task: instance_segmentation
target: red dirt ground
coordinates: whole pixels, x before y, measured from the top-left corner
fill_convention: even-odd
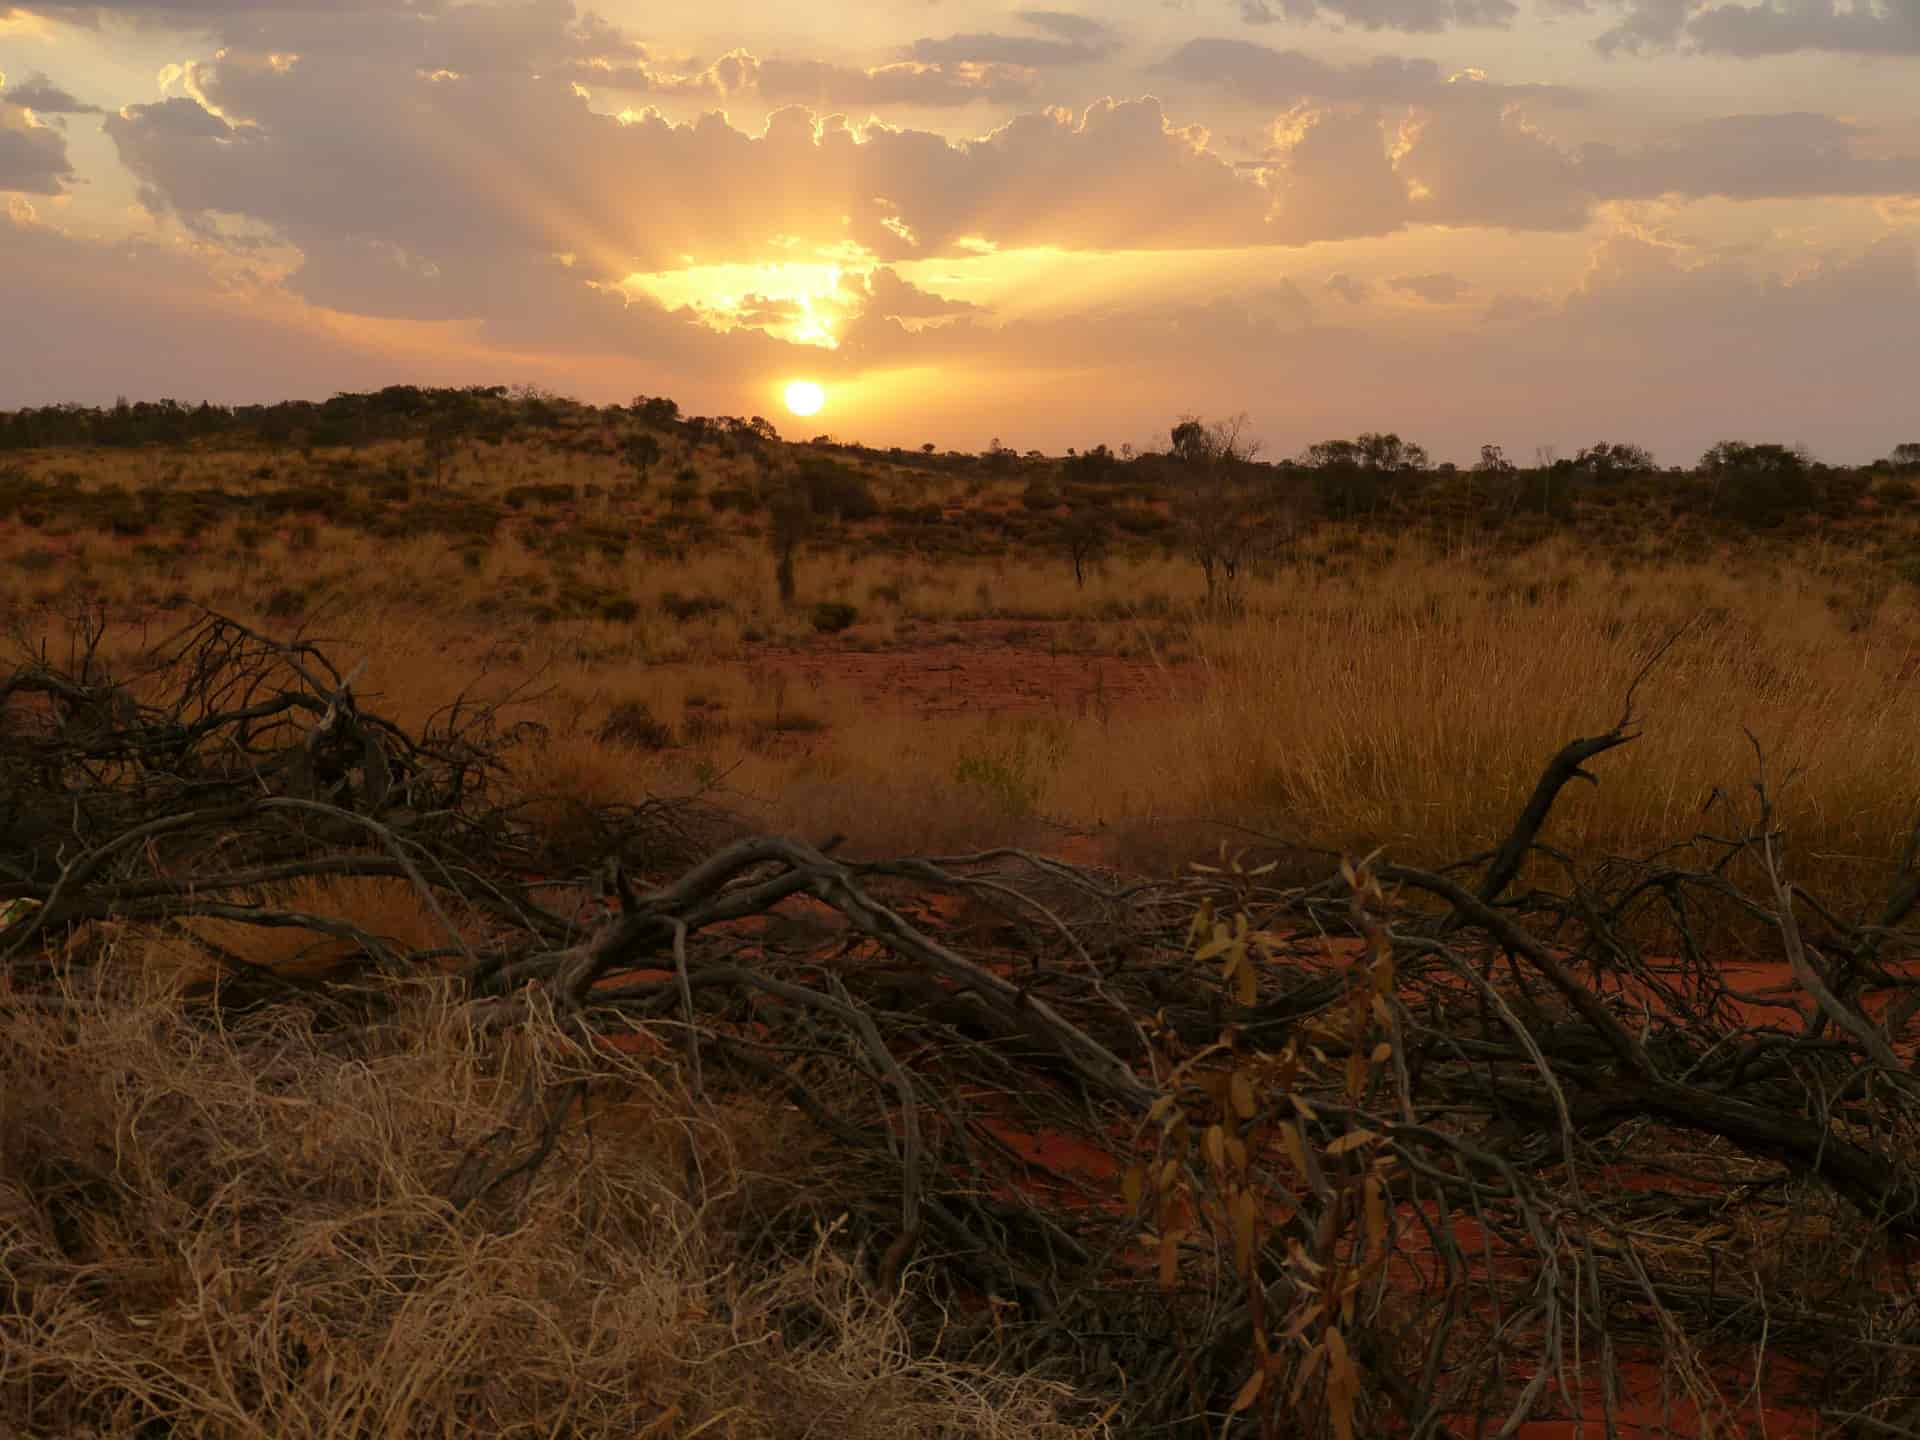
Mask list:
[[[961,621],[926,626],[933,633],[893,648],[860,649],[856,631],[849,640],[794,646],[760,646],[751,651],[750,664],[813,685],[851,685],[876,705],[921,716],[962,715],[984,718],[992,715],[1058,712],[1097,717],[1107,711],[1180,694],[1186,687],[1182,666],[1160,664],[1150,659],[1091,653],[1071,644],[1072,623],[1052,621]]]

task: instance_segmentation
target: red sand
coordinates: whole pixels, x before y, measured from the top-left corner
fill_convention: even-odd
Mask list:
[[[1098,716],[1104,711],[1177,694],[1179,669],[1146,659],[1068,651],[1073,623],[1054,621],[923,622],[921,633],[910,643],[893,648],[861,649],[857,629],[844,639],[797,647],[760,646],[751,653],[751,664],[812,685],[851,685],[875,705],[920,716],[1061,713]]]

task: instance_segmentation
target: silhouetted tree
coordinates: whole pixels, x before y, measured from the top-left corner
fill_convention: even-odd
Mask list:
[[[1179,463],[1190,466],[1204,465],[1211,457],[1211,437],[1208,429],[1197,416],[1187,415],[1172,427],[1170,434],[1170,456]]]
[[[1247,434],[1248,417],[1243,414],[1206,425],[1189,416],[1173,427],[1174,513],[1187,549],[1204,574],[1209,606],[1234,603],[1237,580],[1260,539],[1257,515],[1259,499],[1254,463],[1261,444]]]
[[[662,448],[657,438],[650,433],[639,433],[629,437],[623,449],[624,458],[635,473],[636,479],[642,482],[646,480],[652,468],[662,457]]]
[[[1811,509],[1816,499],[1810,456],[1801,448],[1725,440],[1704,453],[1699,467],[1710,483],[1712,512],[1724,502],[1728,515],[1757,528],[1771,528],[1784,522],[1790,515]]]
[[[1351,516],[1361,512],[1376,513],[1382,499],[1389,501],[1411,490],[1419,474],[1429,468],[1429,454],[1422,446],[1402,440],[1396,433],[1367,433],[1354,440],[1325,441],[1308,447],[1300,462],[1314,471],[1316,489],[1328,514]]]
[[[1061,537],[1073,569],[1077,588],[1084,588],[1086,569],[1106,556],[1111,537],[1111,519],[1102,508],[1090,501],[1076,505],[1061,527]]]
[[[1556,462],[1596,483],[1605,484],[1637,475],[1652,473],[1657,468],[1652,454],[1643,447],[1631,444],[1602,442],[1578,451],[1573,460]]]
[[[796,596],[796,557],[801,543],[812,533],[815,517],[806,486],[799,475],[793,475],[770,507],[769,543],[776,560],[776,584],[783,605],[793,606]]]

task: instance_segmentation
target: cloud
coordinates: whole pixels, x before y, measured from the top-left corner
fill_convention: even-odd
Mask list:
[[[1872,54],[1920,55],[1920,5],[1913,0],[1882,0],[1878,3],[1856,3],[1843,10],[1832,0],[1815,0],[1786,7],[1776,3],[1714,6],[1699,14],[1688,27],[1689,36],[1701,51],[1751,56],[1818,50]]]
[[[1670,194],[1748,199],[1789,196],[1881,195],[1920,192],[1920,155],[1872,155],[1872,133],[1832,117],[1805,112],[1731,116],[1691,125],[1628,153],[1595,143],[1582,148],[1579,161],[1585,185],[1608,198],[1642,198]]]
[[[617,60],[602,56],[568,62],[553,72],[589,89],[717,100],[754,91],[768,104],[806,104],[830,110],[896,106],[947,108],[983,102],[1010,103],[1032,100],[1035,89],[1032,70],[1020,66],[966,63],[947,65],[910,61],[863,68],[805,59],[761,59],[740,48],[705,67],[680,73],[651,64],[644,56]]]
[[[1391,288],[1434,305],[1451,305],[1458,301],[1471,287],[1451,273],[1439,272],[1425,274],[1396,276],[1388,282]]]
[[[1284,107],[1309,98],[1435,106],[1502,104],[1523,99],[1565,106],[1583,104],[1584,93],[1567,87],[1539,85],[1508,86],[1488,83],[1474,72],[1448,72],[1431,59],[1384,56],[1344,66],[1330,64],[1296,49],[1281,50],[1244,40],[1228,38],[1201,38],[1189,41],[1149,71],[1198,87],[1221,91],[1251,105]]]
[[[1093,43],[1109,41],[1112,34],[1111,28],[1104,22],[1073,13],[1034,9],[1016,12],[1016,17],[1029,25],[1073,41]]]
[[[1118,37],[1102,22],[1062,12],[1024,9],[1016,16],[1031,27],[1044,31],[1048,38],[987,33],[959,34],[940,39],[922,38],[906,49],[905,58],[925,63],[943,64],[1009,65],[1035,69],[1076,66],[1104,59],[1118,48]]]
[[[52,83],[45,73],[36,72],[20,83],[5,89],[0,96],[0,102],[32,110],[40,114],[102,114],[101,107],[81,102]],[[0,86],[5,86],[6,80],[4,73],[0,73]]]
[[[1362,304],[1371,296],[1372,286],[1343,272],[1331,276],[1324,282],[1324,288],[1350,305]]]
[[[1396,172],[1411,188],[1414,218],[1429,223],[1554,231],[1583,228],[1597,198],[1573,156],[1533,126],[1518,106],[1483,107],[1422,114],[1401,126]]]
[[[960,64],[951,67],[910,61],[863,69],[806,60],[769,60],[759,66],[758,89],[763,98],[772,103],[802,103],[826,108],[890,106],[949,107],[983,102],[1008,103],[1030,101],[1036,92],[1030,72],[1017,66]]]
[[[69,162],[65,136],[59,130],[36,121],[30,109],[8,97],[0,98],[0,192],[52,195],[61,194],[75,175]]]
[[[404,11],[411,8],[407,0],[32,0],[24,9],[57,17],[70,23],[96,25],[107,19],[125,19],[177,25],[193,25],[222,22],[236,17],[306,12],[333,13],[356,11]]]
[[[1369,31],[1388,30],[1429,33],[1451,28],[1507,27],[1519,12],[1514,0],[1276,0],[1238,0],[1243,23],[1261,26],[1283,22],[1306,23],[1318,20]]]
[[[807,351],[809,372],[857,397],[835,429],[877,443],[980,443],[998,432],[1020,448],[1159,438],[1181,408],[1219,414],[1248,409],[1271,454],[1367,429],[1394,429],[1446,458],[1468,460],[1488,441],[1523,455],[1543,441],[1570,447],[1603,433],[1684,460],[1724,437],[1808,443],[1823,459],[1865,461],[1895,443],[1886,418],[1905,414],[1911,375],[1920,369],[1920,273],[1908,240],[1821,255],[1794,274],[1774,273],[1622,231],[1600,239],[1585,277],[1558,297],[1499,295],[1481,310],[1440,311],[1419,331],[1383,331],[1385,311],[1349,303],[1318,312],[1291,279],[1195,302],[1102,296],[1097,305],[1011,322],[961,309],[880,270],[867,280],[867,306],[839,352]],[[8,405],[110,400],[114,394],[248,402],[397,383],[462,384],[524,379],[597,401],[667,392],[698,413],[752,413],[776,378],[792,375],[794,351],[746,328],[722,336],[658,305],[616,303],[580,290],[581,320],[560,334],[465,322],[362,321],[321,310],[258,278],[217,279],[199,254],[170,244],[98,244],[13,218],[0,206],[0,305],[11,343],[0,347],[0,395]],[[932,369],[949,383],[895,387],[887,372]],[[564,291],[542,287],[524,303],[534,310],[561,301]],[[937,309],[946,322],[915,326],[905,312]]]
[[[1308,243],[1314,240],[1386,235],[1404,226],[1412,215],[1407,183],[1395,172],[1382,119],[1375,111],[1362,107],[1318,108],[1302,105],[1275,122],[1276,149],[1267,162],[1269,187],[1276,196],[1275,239],[1283,243]]]
[[[1626,53],[1639,54],[1670,47],[1684,29],[1688,14],[1696,0],[1624,0],[1622,20],[1594,40],[1595,47],[1604,54]]]
[[[1208,150],[1204,132],[1170,124],[1156,101],[1100,101],[1077,115],[1055,110],[1022,115],[979,139],[955,143],[928,131],[820,118],[798,107],[776,110],[756,136],[712,113],[682,125],[649,110],[622,120],[595,112],[559,77],[447,73],[417,51],[349,67],[302,60],[290,66],[235,48],[219,60],[190,68],[189,79],[208,105],[181,96],[108,116],[105,129],[151,206],[186,217],[246,216],[309,257],[294,286],[317,302],[422,318],[474,313],[523,269],[559,252],[578,255],[575,283],[607,283],[688,263],[762,262],[779,236],[815,253],[853,248],[882,260],[957,252],[959,240],[980,236],[998,245],[1157,249],[1263,241],[1268,192]]]
[[[707,412],[736,410],[742,375],[779,375],[792,350],[751,330],[725,337],[649,302],[629,303],[585,291],[539,288],[528,299],[502,294],[500,315],[491,323],[369,321],[327,312],[244,270],[217,275],[205,251],[141,240],[107,243],[76,237],[0,206],[0,313],[7,317],[9,343],[0,347],[0,404],[109,403],[116,394],[250,404],[392,384],[467,384],[527,380],[564,391],[621,399],[634,388],[667,393]],[[562,346],[535,342],[536,327],[515,325],[515,306],[561,304],[582,327]],[[622,394],[607,394],[608,375],[617,375]]]
[[[970,302],[943,297],[921,288],[904,279],[891,267],[878,267],[865,278],[868,300],[863,313],[881,319],[914,320],[936,320],[977,313],[982,308]]]
[[[1602,53],[1646,53],[1674,47],[1682,41],[1699,53],[1752,57],[1810,51],[1879,55],[1920,55],[1920,0],[1851,0],[1844,8],[1835,0],[1767,0],[1753,4],[1701,4],[1699,0],[1626,0],[1621,20],[1595,40]]]
[[[1803,113],[1736,116],[1685,126],[1646,144],[1627,148],[1592,142],[1576,149],[1559,143],[1531,120],[1523,106],[1488,102],[1449,107],[1300,102],[1274,122],[1269,153],[1244,167],[1263,175],[1276,203],[1270,239],[1285,244],[1389,234],[1411,223],[1565,233],[1585,227],[1603,202],[1654,197],[1760,199],[1920,194],[1920,154],[1888,154],[1872,132],[1826,116]]]
[[[963,322],[911,336],[899,327],[865,326],[866,358],[879,365],[936,365],[955,375],[996,376],[1000,389],[976,403],[983,435],[1004,424],[1004,406],[1022,399],[1029,422],[1013,440],[1022,447],[1144,437],[1140,421],[1115,437],[1112,416],[1248,410],[1270,453],[1289,454],[1316,440],[1387,428],[1431,446],[1438,457],[1470,460],[1489,441],[1521,455],[1543,442],[1570,447],[1603,433],[1685,460],[1725,437],[1807,443],[1824,459],[1865,461],[1895,441],[1886,417],[1907,414],[1908,377],[1920,364],[1920,280],[1911,243],[1887,240],[1858,253],[1829,255],[1799,275],[1783,275],[1717,260],[1703,263],[1681,250],[1622,232],[1597,243],[1587,277],[1559,298],[1500,295],[1485,309],[1445,311],[1421,329],[1382,332],[1379,312],[1344,305],[1320,318],[1246,296],[1204,305],[1144,304],[994,326]],[[921,394],[912,422],[933,429],[940,400]],[[1091,427],[1083,409],[1087,393],[1103,397],[1106,426]]]

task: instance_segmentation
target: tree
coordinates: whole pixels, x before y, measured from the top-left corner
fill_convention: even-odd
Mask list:
[[[1631,444],[1602,442],[1579,451],[1571,462],[1561,462],[1596,483],[1607,484],[1632,476],[1652,473],[1657,468],[1652,454],[1643,447]]]
[[[1102,444],[1079,454],[1070,451],[1062,470],[1063,480],[1070,486],[1094,486],[1110,483],[1117,473],[1121,462],[1106,445]]]
[[[1204,573],[1209,606],[1234,603],[1237,581],[1256,544],[1259,535],[1255,460],[1262,445],[1248,434],[1248,417],[1243,414],[1204,425],[1196,417],[1185,417],[1172,429],[1175,488],[1174,513],[1189,553]]]
[[[982,455],[982,461],[988,470],[995,473],[1006,473],[1014,469],[1019,459],[1017,452],[1003,444],[1002,440],[997,436],[992,439],[989,447]]]
[[[430,422],[425,435],[425,451],[435,484],[441,483],[446,462],[453,457],[465,436],[469,417],[463,409],[450,407],[439,414]]]
[[[1423,446],[1402,440],[1397,434],[1368,432],[1353,440],[1331,440],[1312,445],[1301,455],[1301,463],[1315,471],[1316,488],[1327,511],[1336,515],[1355,515],[1363,511],[1374,513],[1382,499],[1390,500],[1412,488],[1419,473],[1427,470],[1431,460]]]
[[[657,438],[650,433],[639,433],[628,438],[623,451],[625,460],[634,471],[637,479],[644,482],[653,466],[659,461],[662,455],[662,448]]]
[[[1189,466],[1203,464],[1208,460],[1211,440],[1208,429],[1197,416],[1187,415],[1172,427],[1170,434],[1170,454],[1176,461]]]
[[[1077,588],[1084,588],[1086,569],[1104,558],[1111,538],[1111,522],[1104,510],[1089,501],[1075,506],[1061,526],[1061,538],[1073,568]]]
[[[630,408],[644,423],[655,426],[666,426],[678,422],[680,413],[678,403],[669,398],[640,395],[635,397]]]
[[[813,530],[814,514],[805,483],[797,475],[790,478],[788,484],[770,507],[769,544],[776,559],[776,582],[781,602],[789,607],[795,603],[796,587],[795,559],[800,545]]]
[[[1698,468],[1711,480],[1711,512],[1725,499],[1729,515],[1757,528],[1774,528],[1794,513],[1811,509],[1816,499],[1810,458],[1803,448],[1725,440],[1705,452]]]
[[[1895,445],[1888,459],[1893,468],[1904,471],[1909,470],[1920,470],[1920,442],[1910,442]]]

